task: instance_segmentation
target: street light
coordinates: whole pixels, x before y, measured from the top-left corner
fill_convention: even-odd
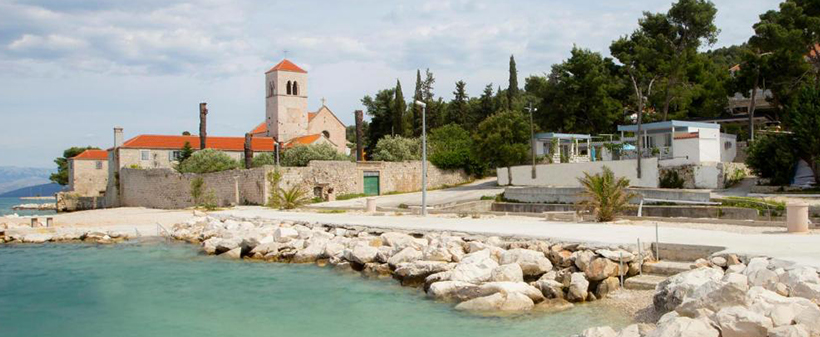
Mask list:
[[[528,107],[524,109],[529,111],[530,115],[531,137],[531,146],[532,168],[531,175],[532,179],[536,179],[537,175],[536,174],[536,148],[534,134],[533,112],[538,110],[537,108],[533,108],[531,103],[529,103]]]
[[[415,104],[422,106],[422,206],[421,215],[426,217],[427,213],[426,193],[427,191],[427,173],[426,150],[426,103],[416,100]]]

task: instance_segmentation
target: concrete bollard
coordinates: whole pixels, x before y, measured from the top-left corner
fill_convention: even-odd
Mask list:
[[[790,233],[804,233],[808,232],[809,219],[808,218],[808,205],[802,202],[791,202],[786,206],[787,210],[787,231]]]
[[[366,212],[372,213],[376,212],[376,199],[374,198],[367,198],[366,201]]]

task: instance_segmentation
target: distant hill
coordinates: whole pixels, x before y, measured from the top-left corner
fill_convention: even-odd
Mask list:
[[[56,193],[62,190],[65,187],[55,183],[46,183],[48,184],[43,184],[25,187],[10,191],[0,194],[0,197],[21,197],[44,196],[52,196]]]
[[[49,178],[50,174],[56,171],[55,169],[22,167],[0,166],[0,194],[26,187],[50,183]]]

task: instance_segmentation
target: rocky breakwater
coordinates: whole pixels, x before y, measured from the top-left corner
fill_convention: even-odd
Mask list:
[[[638,274],[641,262],[631,247],[599,247],[583,244],[569,244],[519,238],[504,238],[445,232],[402,232],[360,227],[344,227],[313,223],[302,223],[198,217],[172,226],[171,235],[176,239],[199,243],[206,253],[238,259],[243,258],[292,263],[315,263],[321,266],[330,265],[337,269],[352,270],[374,277],[395,278],[403,285],[422,287],[428,296],[438,300],[453,302],[458,310],[481,312],[520,312],[571,306],[570,302],[591,301],[602,298],[619,287],[621,274],[624,278]]]
[[[102,243],[102,244],[123,242],[129,238],[128,234],[111,231],[104,232],[95,230],[67,228],[32,228],[26,225],[0,224],[0,244],[62,242],[79,242]]]
[[[655,325],[632,325],[618,332],[608,327],[599,327],[586,330],[580,336],[589,337],[676,337],[680,336],[729,337],[820,337],[820,277],[816,269],[762,257],[747,258],[745,263],[735,255],[724,254],[698,261],[698,268],[671,277],[657,286],[653,299],[655,310],[663,314]]]

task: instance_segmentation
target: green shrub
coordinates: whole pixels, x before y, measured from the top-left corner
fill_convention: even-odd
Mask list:
[[[769,179],[772,185],[785,185],[789,184],[796,165],[797,159],[792,141],[789,135],[780,135],[760,134],[749,146],[747,152],[748,156],[746,160],[746,164],[758,177]]]
[[[725,177],[724,186],[724,188],[728,188],[733,186],[737,184],[746,178],[746,174],[744,170],[737,168],[734,170],[729,174]]]
[[[217,209],[218,207],[217,199],[214,191],[210,190],[205,195],[203,199],[202,205],[205,209],[210,211],[213,210]]]
[[[666,171],[660,178],[659,186],[662,188],[679,189],[683,188],[685,183],[684,179],[680,177],[677,171]]]
[[[723,206],[757,209],[762,215],[771,212],[772,217],[782,215],[786,208],[785,202],[782,202],[773,200],[761,199],[749,197],[726,197],[718,200]]]
[[[486,171],[487,167],[478,159],[473,150],[473,140],[469,132],[455,124],[449,124],[432,130],[428,138],[429,153],[428,158],[431,163],[437,167],[443,169],[463,169],[467,174],[481,175]]]
[[[307,166],[310,161],[316,160],[349,161],[349,157],[337,151],[337,149],[331,145],[326,143],[321,144],[296,146],[284,151],[280,159],[280,164],[283,166]]]
[[[280,184],[282,176],[278,169],[276,169],[267,173],[266,178],[270,186],[270,193],[267,204],[266,206],[277,209],[281,208],[281,197],[279,192],[280,188]]]
[[[181,162],[177,167],[178,171],[184,173],[203,173],[218,172],[228,170],[236,169],[240,167],[239,162],[233,159],[227,154],[221,151],[210,149],[206,149],[195,152],[191,156],[191,157]]]
[[[200,177],[196,177],[191,181],[190,186],[190,193],[196,207],[200,206],[202,202],[202,198],[205,187],[204,179]]]
[[[302,206],[308,203],[311,200],[306,196],[306,192],[299,186],[293,186],[288,189],[279,189],[280,196],[281,202],[281,207],[285,209],[294,209]]]
[[[265,153],[254,154],[252,161],[252,167],[260,167],[266,165],[275,165],[276,163],[275,158],[275,154],[267,152]]]
[[[633,193],[628,192],[629,180],[622,177],[616,179],[614,174],[609,167],[604,166],[602,174],[591,175],[584,171],[584,178],[578,178],[584,189],[579,206],[590,211],[596,216],[597,220],[602,222],[614,220],[616,214],[623,210],[634,195]]]
[[[336,200],[347,200],[357,198],[366,197],[367,195],[368,194],[360,193],[351,193],[349,194],[342,194],[338,196],[337,196]]]
[[[421,158],[421,144],[419,138],[406,138],[399,136],[386,136],[380,139],[379,139],[371,156],[372,160],[379,161],[388,161],[395,162],[399,161],[418,160]]]

